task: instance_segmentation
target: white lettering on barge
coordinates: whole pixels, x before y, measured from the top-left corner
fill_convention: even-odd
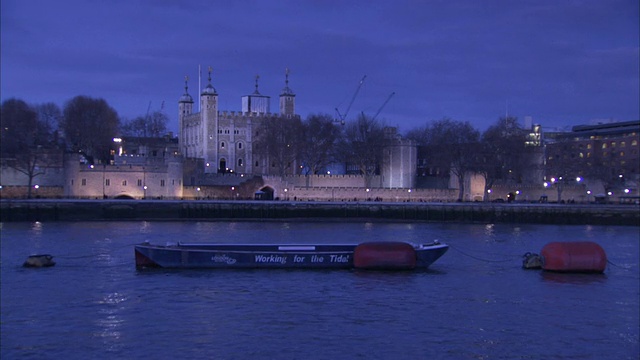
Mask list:
[[[330,255],[330,262],[335,263],[348,263],[349,261],[349,256],[347,255]]]
[[[258,263],[275,263],[286,264],[287,260],[286,256],[272,254],[270,255],[255,255],[255,262]]]

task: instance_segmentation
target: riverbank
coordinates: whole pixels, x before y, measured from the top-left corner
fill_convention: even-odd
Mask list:
[[[209,220],[242,219],[261,220],[284,219],[348,219],[352,220],[454,222],[510,223],[571,224],[614,225],[640,226],[640,208],[636,205],[610,205],[540,204],[451,203],[329,202],[249,201],[173,201],[151,200],[41,200],[0,200],[0,221],[86,221],[131,220]]]

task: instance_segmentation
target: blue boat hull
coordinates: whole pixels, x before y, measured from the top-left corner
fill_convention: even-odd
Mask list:
[[[358,244],[310,245],[282,245],[220,244],[180,244],[163,246],[145,243],[135,246],[136,267],[140,269],[147,268],[205,268],[209,269],[238,268],[295,268],[318,269],[349,269],[354,268],[354,254]],[[448,250],[447,244],[434,243],[423,245],[410,245],[412,249],[411,256],[415,253],[415,260],[409,268],[427,268]]]

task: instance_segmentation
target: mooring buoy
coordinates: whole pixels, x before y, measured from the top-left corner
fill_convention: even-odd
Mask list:
[[[56,264],[53,260],[53,256],[48,254],[41,254],[37,255],[30,255],[23,264],[23,267],[30,267],[34,268],[49,267],[53,266]]]

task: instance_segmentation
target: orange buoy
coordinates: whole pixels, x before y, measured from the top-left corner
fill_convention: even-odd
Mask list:
[[[416,252],[413,245],[402,242],[368,242],[357,245],[354,251],[354,267],[359,269],[382,270],[407,270],[414,269],[416,265]]]
[[[605,252],[601,246],[593,242],[552,242],[545,245],[541,251],[541,255],[544,259],[542,268],[547,271],[568,272],[595,272],[600,273],[604,272],[607,262],[607,258]]]

